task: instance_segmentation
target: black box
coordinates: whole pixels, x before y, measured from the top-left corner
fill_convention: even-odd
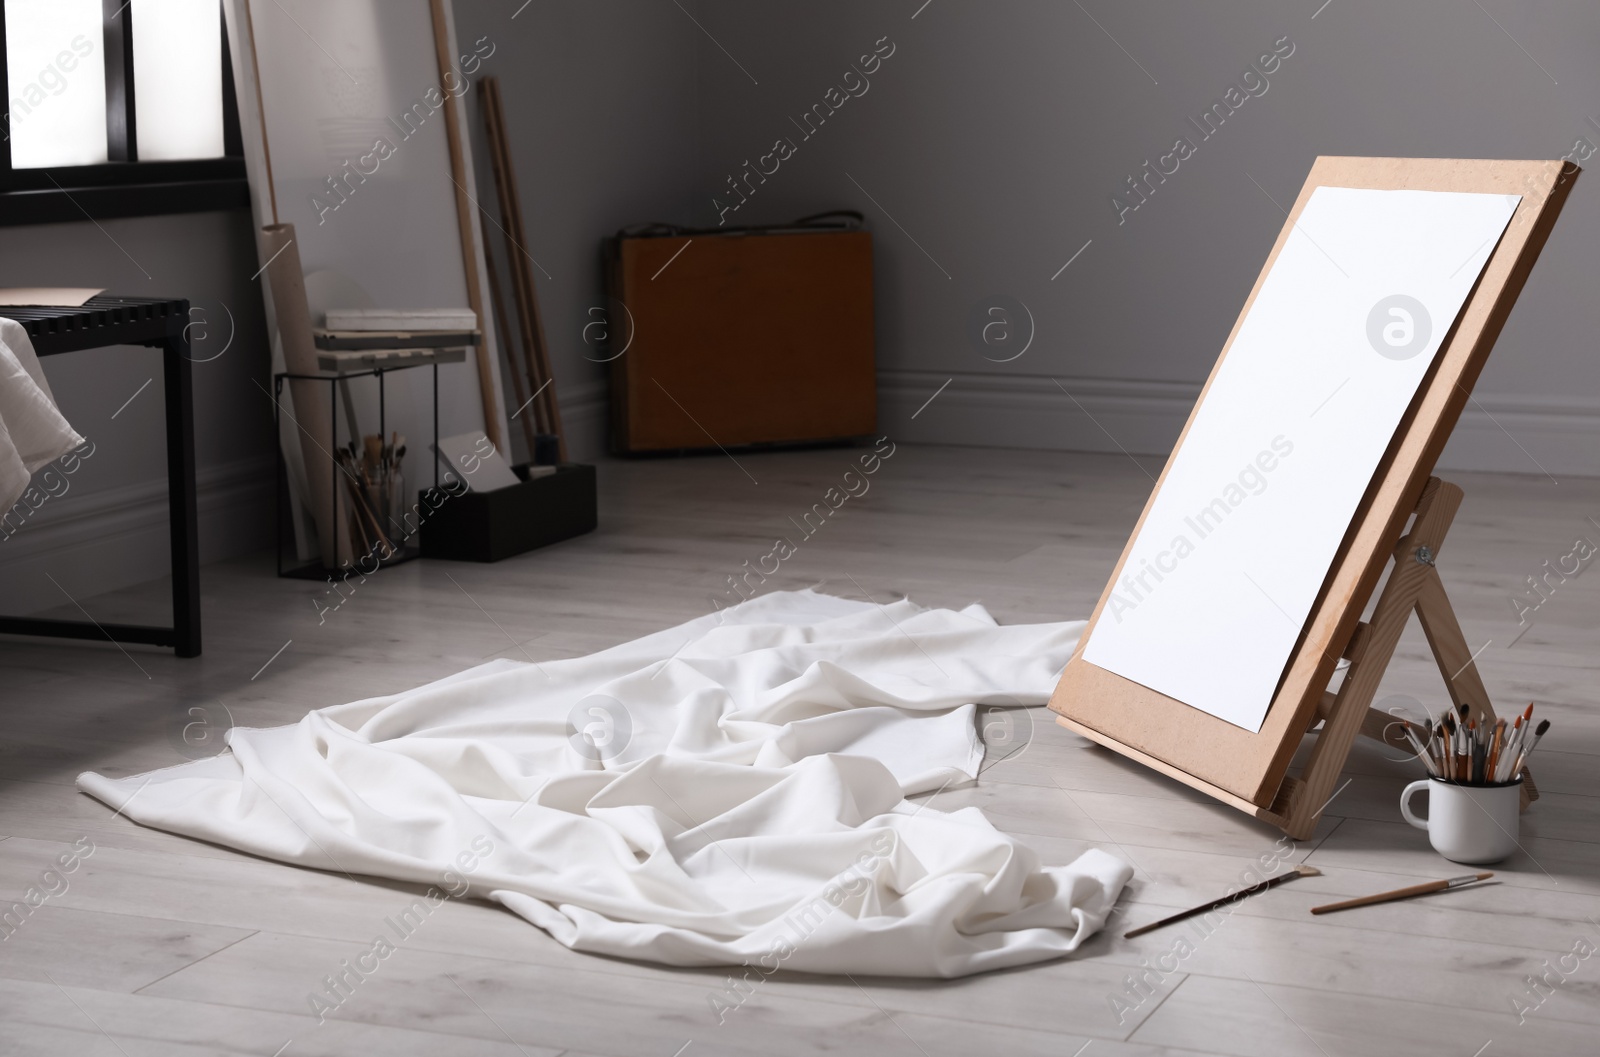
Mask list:
[[[424,489],[424,503],[434,509],[420,528],[422,558],[493,562],[594,530],[597,525],[597,495],[595,467],[585,464],[561,464],[555,474],[532,478],[518,485],[489,492],[452,493],[446,490]],[[526,474],[526,467],[514,467],[519,476]]]

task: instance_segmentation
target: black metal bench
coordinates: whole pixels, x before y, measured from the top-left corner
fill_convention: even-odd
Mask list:
[[[194,442],[188,300],[98,296],[79,307],[0,306],[0,315],[22,323],[40,357],[111,346],[136,345],[160,348],[163,352],[165,390],[173,619],[173,627],[117,624],[10,616],[0,616],[0,633],[87,639],[101,639],[174,648],[178,657],[194,657],[202,653]]]

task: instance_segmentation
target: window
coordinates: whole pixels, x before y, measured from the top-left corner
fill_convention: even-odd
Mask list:
[[[215,0],[130,0],[133,23],[132,58],[138,157],[145,160],[179,160],[224,157],[223,59],[221,5]]]
[[[7,94],[3,149],[0,153],[0,224],[35,223],[106,217],[241,207],[249,204],[221,0],[1,0],[0,54]]]
[[[5,3],[11,163],[18,169],[108,162],[105,68],[103,57],[101,0],[26,0]]]

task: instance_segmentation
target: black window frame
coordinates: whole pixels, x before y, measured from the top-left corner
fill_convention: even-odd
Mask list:
[[[226,26],[222,25],[222,87],[225,155],[219,158],[172,161],[138,161],[134,81],[131,0],[102,0],[109,162],[101,164],[14,169],[11,163],[9,61],[3,12],[4,0],[0,0],[0,88],[6,91],[3,138],[0,142],[0,226],[7,226],[208,211],[249,207],[250,198]]]

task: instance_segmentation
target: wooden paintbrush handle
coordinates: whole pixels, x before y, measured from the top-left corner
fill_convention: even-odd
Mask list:
[[[1391,891],[1311,908],[1311,914],[1319,914],[1401,899],[1442,890],[1449,887],[1449,880],[1440,880]]]
[[[1492,871],[1473,874],[1429,882],[1413,886],[1312,908],[1311,914],[1319,914],[1379,903],[1394,901],[1435,892],[1472,885],[1494,877]]]
[[[1126,932],[1123,938],[1133,938],[1151,931],[1219,908],[1270,889],[1298,877],[1319,875],[1319,871],[1301,864],[1284,873],[1196,907],[1179,912],[1162,919]]]

